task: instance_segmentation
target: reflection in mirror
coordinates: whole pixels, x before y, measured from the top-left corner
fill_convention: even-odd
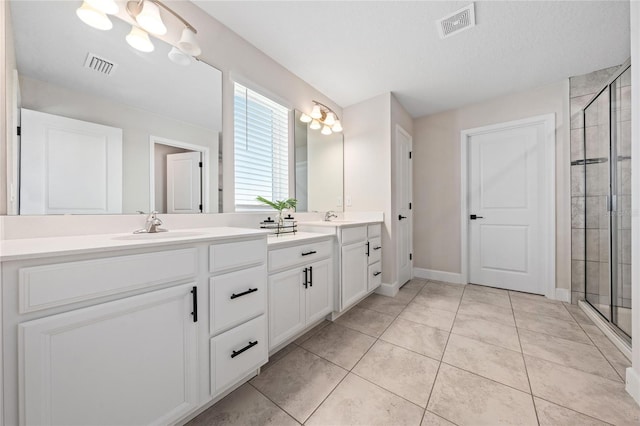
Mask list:
[[[167,56],[172,46],[158,39],[152,38],[155,50],[149,53],[142,53],[131,48],[124,40],[132,25],[112,16],[113,28],[109,31],[101,31],[87,26],[75,15],[81,1],[11,1],[10,8],[17,67],[16,93],[13,112],[18,115],[22,108],[21,135],[12,142],[15,152],[21,152],[19,180],[20,205],[17,210],[22,214],[109,213],[131,213],[156,209],[161,212],[217,212],[219,196],[218,174],[221,133],[221,71],[194,59],[187,67],[170,61]],[[112,65],[91,67],[92,55]]]
[[[321,134],[319,130],[313,130],[309,128],[309,124],[300,121],[301,111],[295,111],[295,126],[294,130],[295,150],[296,196],[298,202],[296,210],[300,212],[311,211],[325,212],[330,210],[337,211],[343,211],[343,133],[334,133],[328,136]]]

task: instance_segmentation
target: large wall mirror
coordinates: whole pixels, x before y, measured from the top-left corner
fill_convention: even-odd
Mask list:
[[[335,133],[324,135],[318,130],[309,129],[309,124],[300,121],[301,111],[295,111],[295,124],[294,128],[295,154],[296,196],[298,202],[296,210],[301,212],[312,211],[325,212],[330,210],[335,211],[343,211],[343,133]]]
[[[171,213],[219,212],[219,151],[222,127],[221,71],[195,59],[187,67],[173,63],[167,56],[172,46],[152,37],[155,51],[142,54],[124,41],[132,26],[120,18],[112,17],[113,27],[110,31],[101,31],[84,24],[75,14],[82,1],[10,1],[10,7],[17,71],[14,75],[14,112],[20,116],[21,134],[9,142],[18,153],[19,205],[19,214],[107,214],[154,210]],[[125,2],[117,2],[123,10]]]

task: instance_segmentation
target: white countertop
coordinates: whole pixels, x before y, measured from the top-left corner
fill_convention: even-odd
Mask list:
[[[301,242],[309,242],[333,238],[333,234],[324,234],[305,232],[297,232],[294,234],[283,234],[278,236],[273,234],[268,236],[268,246],[270,249],[282,246],[290,245],[294,245]]]
[[[149,234],[135,234],[131,233],[87,235],[79,236],[40,238],[0,240],[0,261],[19,260],[75,254],[82,254],[148,247],[163,246],[177,243],[211,241],[239,237],[263,236],[267,234],[265,230],[231,227],[213,227],[207,228],[179,229],[161,233]]]
[[[337,220],[327,221],[320,220],[316,221],[312,221],[298,222],[298,227],[310,226],[333,227],[337,228],[348,227],[360,226],[365,225],[382,223],[382,221],[373,221],[351,220]]]

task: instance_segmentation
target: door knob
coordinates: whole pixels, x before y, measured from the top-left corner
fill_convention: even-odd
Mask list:
[[[398,220],[402,220],[408,218],[405,216],[399,215],[398,218]]]
[[[478,216],[474,214],[471,214],[470,216],[470,220],[482,219],[483,218],[482,216]]]

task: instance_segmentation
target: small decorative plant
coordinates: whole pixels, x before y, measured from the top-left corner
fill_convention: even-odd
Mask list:
[[[277,215],[278,223],[281,224],[284,222],[283,214],[283,210],[290,209],[295,209],[297,204],[297,199],[291,198],[284,200],[279,200],[271,201],[261,196],[256,197],[256,199],[265,205],[269,206],[278,211],[278,217]]]

